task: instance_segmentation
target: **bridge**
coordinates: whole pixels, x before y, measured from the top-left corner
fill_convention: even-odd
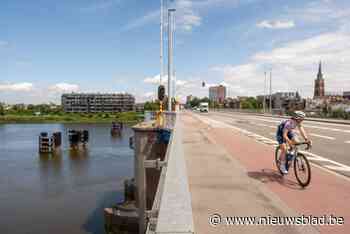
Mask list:
[[[222,112],[217,111],[203,114],[189,111],[184,111],[172,115],[171,127],[172,131],[170,141],[164,157],[160,160],[151,160],[136,153],[135,175],[137,183],[137,191],[139,227],[139,233],[304,233],[349,233],[350,206],[348,202],[350,197],[350,160],[347,150],[350,145],[350,124],[345,121],[341,122],[307,119],[304,124],[314,143],[311,152],[303,152],[308,158],[311,164],[312,175],[311,184],[303,189],[297,182],[292,172],[283,177],[277,171],[274,160],[276,142],[274,138],[276,126],[285,116],[269,116],[253,113]],[[147,208],[147,190],[151,189],[147,180],[146,168],[154,167],[160,170],[152,206]],[[139,147],[147,144],[140,141]]]

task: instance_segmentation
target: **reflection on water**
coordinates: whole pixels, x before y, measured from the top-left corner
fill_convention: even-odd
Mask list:
[[[126,125],[119,134],[111,135],[110,125],[98,124],[94,125],[84,124],[0,124],[0,217],[0,233],[33,233],[37,234],[46,233],[103,233],[103,207],[109,206],[122,199],[123,180],[132,176],[133,170],[133,152],[129,147],[129,138],[132,134],[132,130]],[[52,154],[38,154],[38,135],[44,131],[51,132],[62,131],[62,146]],[[89,142],[85,148],[73,149],[69,147],[67,134],[69,129],[87,129],[90,135]]]

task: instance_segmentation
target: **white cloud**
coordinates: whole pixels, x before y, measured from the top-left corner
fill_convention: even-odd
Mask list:
[[[143,93],[139,92],[135,92],[135,94],[134,95],[137,103],[143,103],[147,101],[151,101],[156,99],[156,91],[152,91],[154,92],[147,92]]]
[[[226,65],[213,67],[211,71],[220,71],[223,75],[224,81],[232,86],[237,86],[231,93],[239,92],[240,89],[245,90],[245,95],[255,95],[262,94],[264,89],[264,70],[268,70],[272,68],[273,91],[293,91],[300,90],[304,96],[312,96],[313,90],[313,83],[317,73],[318,65],[318,61],[322,60],[324,62],[323,71],[326,81],[326,90],[331,91],[339,91],[350,90],[350,78],[348,65],[350,61],[350,33],[345,31],[337,31],[332,33],[326,33],[303,40],[300,40],[288,43],[278,48],[263,52],[259,52],[253,55],[248,63],[239,65]]]
[[[281,21],[279,20],[274,20],[276,21],[270,20],[265,20],[258,23],[257,22],[257,27],[261,28],[278,29],[286,29],[295,27],[295,25],[294,21],[290,20]]]
[[[59,83],[49,87],[49,91],[56,93],[72,92],[76,92],[79,91],[79,86],[75,84],[61,83]]]
[[[154,11],[148,12],[147,14],[143,16],[132,21],[131,21],[122,28],[122,31],[126,31],[135,29],[143,26],[147,24],[155,21],[160,19],[160,10],[156,10]]]
[[[154,98],[155,96],[155,92],[148,92],[144,94],[144,97],[149,98]]]
[[[0,84],[0,91],[18,92],[24,91],[22,92],[28,92],[33,90],[33,84],[31,83],[25,82],[21,82],[23,83],[14,83]]]
[[[96,2],[89,5],[85,7],[80,8],[81,11],[87,13],[91,13],[99,11],[108,9],[112,7],[116,4],[120,2],[120,0],[100,0]]]
[[[153,77],[147,77],[144,79],[144,83],[151,84],[159,84],[160,82],[160,75],[157,75]],[[164,82],[167,78],[168,77],[163,76],[163,80]]]
[[[261,52],[256,54],[253,58],[258,61],[263,61],[266,63],[281,64],[285,64],[300,65],[300,66],[320,60],[335,61],[339,60],[340,58],[348,60],[350,51],[350,34],[340,31],[335,32],[323,34],[303,40],[289,43],[284,46],[272,50],[268,52]]]
[[[193,8],[192,1],[188,0],[178,0],[175,5],[176,11],[176,23],[178,27],[182,30],[187,31],[192,31],[193,27],[199,26],[201,25],[202,17],[198,15],[200,14],[195,13]]]
[[[176,84],[178,87],[182,87],[187,85],[189,83],[187,81],[181,80],[176,80]]]
[[[159,74],[153,77],[147,77],[142,81],[147,84],[159,85],[160,83],[160,76]],[[182,87],[188,85],[190,85],[188,81],[182,80],[177,79],[176,82],[176,86],[178,87]],[[163,76],[162,83],[163,85],[167,85],[168,81],[168,76]],[[172,77],[172,81],[176,80],[175,79],[175,77]]]
[[[291,9],[287,8],[287,10],[283,16],[290,17],[297,19],[306,23],[330,23],[336,27],[339,23],[338,21],[344,22],[348,22],[348,18],[350,15],[350,9],[347,7],[345,7],[341,4],[337,4],[332,1],[328,1],[322,0],[324,1],[312,1],[308,2],[300,8]]]
[[[201,26],[203,18],[207,11],[214,7],[236,7],[243,4],[248,4],[254,2],[261,1],[259,0],[243,0],[245,1],[237,0],[176,0],[171,4],[167,7],[176,9],[175,17],[176,21],[176,28],[181,32],[190,32],[196,27]],[[131,21],[123,27],[122,31],[131,30],[145,25],[149,23],[154,23],[159,22],[160,18],[160,10],[156,9],[147,13],[143,16]],[[165,8],[164,18],[167,22],[167,14]],[[166,23],[164,26],[166,27]]]

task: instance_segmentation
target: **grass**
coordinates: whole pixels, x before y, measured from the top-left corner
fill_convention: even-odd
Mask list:
[[[15,113],[0,115],[0,123],[110,123],[114,121],[118,122],[129,123],[135,123],[143,120],[143,114],[135,112],[123,112],[121,113],[104,113],[92,114],[60,113],[41,115],[37,116],[30,114],[25,114],[21,113],[17,114]]]

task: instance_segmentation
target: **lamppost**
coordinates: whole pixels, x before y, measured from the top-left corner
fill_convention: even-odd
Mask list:
[[[265,114],[266,110],[266,71],[264,71],[264,77],[265,75],[264,84],[264,90],[263,105],[263,111]]]
[[[172,97],[171,92],[171,78],[173,74],[173,50],[173,13],[177,10],[173,9],[168,9],[168,111],[170,111],[172,110],[171,106],[171,101]]]
[[[163,61],[163,35],[164,37],[163,28],[164,15],[163,12],[163,0],[161,0],[161,5],[160,18],[161,16],[160,23],[160,85],[162,85],[163,72],[164,68]]]
[[[269,110],[271,115],[272,113],[272,67],[270,70],[270,96],[269,94],[270,98],[269,103]]]

